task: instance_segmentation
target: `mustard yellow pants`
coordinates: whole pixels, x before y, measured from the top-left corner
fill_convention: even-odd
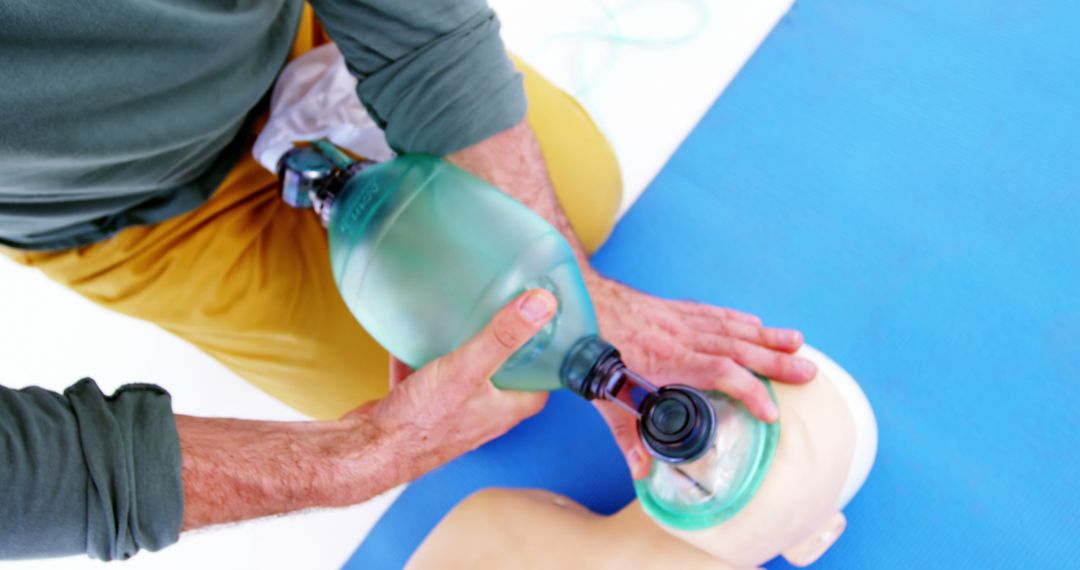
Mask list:
[[[63,252],[3,252],[20,263],[36,268],[79,294],[107,308],[154,323],[193,344],[268,394],[317,419],[336,418],[363,402],[386,394],[388,356],[354,319],[339,296],[330,271],[325,232],[312,212],[292,209],[282,203],[277,192],[276,179],[247,153],[207,203],[193,211],[156,225],[130,228],[104,242]],[[613,151],[582,108],[573,99],[519,61],[530,105],[527,119],[537,135],[555,189],[576,233],[590,250],[598,247],[610,232],[621,196],[621,179]],[[311,48],[322,35],[307,12],[294,51],[294,56]]]

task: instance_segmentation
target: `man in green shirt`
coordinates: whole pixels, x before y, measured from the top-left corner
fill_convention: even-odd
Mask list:
[[[181,530],[310,508],[356,503],[398,485],[506,431],[543,405],[543,396],[497,391],[488,380],[494,369],[552,316],[555,300],[542,291],[522,294],[463,348],[416,372],[392,364],[391,382],[404,381],[385,396],[385,358],[337,298],[325,259],[325,238],[311,217],[281,209],[270,175],[253,166],[249,144],[265,99],[291,49],[311,27],[301,0],[246,0],[219,5],[198,0],[88,0],[66,3],[8,0],[0,4],[0,241],[6,253],[104,306],[154,322],[207,351],[254,384],[322,421],[281,423],[173,416],[167,392],[152,385],[131,385],[106,398],[89,379],[58,394],[35,388],[0,390],[0,558],[86,553],[100,559],[119,559],[174,543]],[[589,228],[597,193],[611,194],[613,162],[582,113],[533,73],[523,81],[504,51],[494,13],[480,0],[311,0],[312,6],[358,80],[357,94],[396,151],[436,153],[487,179],[537,211],[563,232],[575,247],[605,332],[632,365],[661,383],[678,381],[728,391],[765,420],[777,416],[768,396],[743,365],[781,380],[800,382],[814,377],[813,365],[790,354],[803,342],[798,332],[762,327],[758,319],[735,311],[656,299],[604,278],[591,269],[575,229],[595,247],[607,231]],[[649,463],[630,422],[600,405],[636,477],[644,476]]]

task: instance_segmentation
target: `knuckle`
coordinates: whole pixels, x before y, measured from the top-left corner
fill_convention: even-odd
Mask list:
[[[523,335],[511,324],[503,322],[499,322],[493,327],[491,336],[495,345],[502,349],[511,350],[515,349],[521,344]]]
[[[718,353],[720,347],[716,339],[708,336],[699,336],[694,343],[695,348],[700,351],[712,354]]]
[[[645,346],[646,352],[654,359],[663,361],[675,358],[679,352],[679,346],[675,343],[667,339],[659,338],[651,338]]]
[[[721,356],[716,359],[716,363],[715,365],[716,371],[722,375],[727,375],[732,373],[738,366],[736,362],[731,358],[727,356]]]
[[[752,393],[752,388],[751,384],[745,377],[739,376],[726,376],[718,380],[717,384],[717,388],[721,391],[739,400],[743,400]]]
[[[779,369],[778,376],[782,376],[785,378],[800,378],[804,373],[799,367],[797,357],[790,354],[784,354],[781,358],[781,362],[783,363],[783,367]]]
[[[729,391],[730,395],[741,401],[747,400],[752,395],[753,391],[749,384],[744,381],[739,381],[732,384]]]
[[[733,332],[732,331],[733,327],[732,325],[732,321],[722,318],[717,320],[717,324],[719,332],[724,335],[732,336]]]
[[[637,437],[637,428],[635,424],[631,422],[619,422],[613,426],[612,431],[613,435],[618,442],[633,442]]]
[[[515,316],[504,312],[497,315],[489,327],[491,342],[495,344],[499,349],[508,350],[514,350],[521,346],[525,341],[527,334],[522,323],[517,321]]]
[[[786,355],[778,353],[773,353],[770,362],[772,370],[771,371],[772,374],[780,373],[787,375],[796,372],[795,362],[794,359]]]
[[[688,352],[680,358],[673,362],[672,369],[678,371],[678,373],[695,378],[710,378],[716,374],[716,369],[713,363],[713,359],[707,356],[692,352]]]
[[[751,399],[756,401],[763,402],[770,398],[768,391],[763,384],[755,379],[748,381],[745,395],[743,397],[746,399]]]
[[[733,342],[730,351],[731,355],[735,360],[745,364],[752,355],[753,351],[750,344],[742,341]]]
[[[680,322],[678,322],[666,316],[661,316],[657,318],[656,323],[658,329],[674,337],[680,337],[686,334],[685,326]]]
[[[733,356],[734,351],[733,346],[734,341],[730,337],[724,336],[713,338],[710,348],[711,352],[723,356]]]

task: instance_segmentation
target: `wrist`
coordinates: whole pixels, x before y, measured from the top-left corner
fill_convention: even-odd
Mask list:
[[[619,283],[605,277],[590,267],[587,269],[583,267],[582,272],[585,283],[597,311],[601,311],[605,304],[602,301],[619,295],[618,287]]]
[[[592,267],[587,257],[586,258],[583,253],[579,258],[579,268],[586,284],[590,289],[595,286],[599,286],[607,280],[604,277]]]
[[[326,506],[346,506],[364,501],[409,481],[414,477],[411,467],[415,462],[413,449],[403,441],[403,430],[386,429],[378,423],[371,413],[353,413],[335,422],[328,422],[326,434],[321,438],[325,443],[323,454],[329,459],[328,469],[332,476],[333,483],[326,489],[322,499]]]

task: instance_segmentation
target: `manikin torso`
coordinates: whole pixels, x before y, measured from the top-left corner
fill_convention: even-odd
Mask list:
[[[773,383],[781,415],[781,434],[772,464],[764,482],[749,503],[732,518],[712,528],[691,532],[668,529],[651,520],[636,500],[614,516],[602,517],[563,497],[548,492],[494,489],[475,493],[457,506],[430,534],[410,560],[409,568],[478,568],[483,567],[564,568],[751,568],[781,554],[795,565],[806,565],[817,559],[841,534],[846,522],[840,511],[865,479],[876,447],[876,429],[868,404],[851,377],[824,356],[811,349],[804,349],[803,355],[817,362],[820,376],[804,387]]]

